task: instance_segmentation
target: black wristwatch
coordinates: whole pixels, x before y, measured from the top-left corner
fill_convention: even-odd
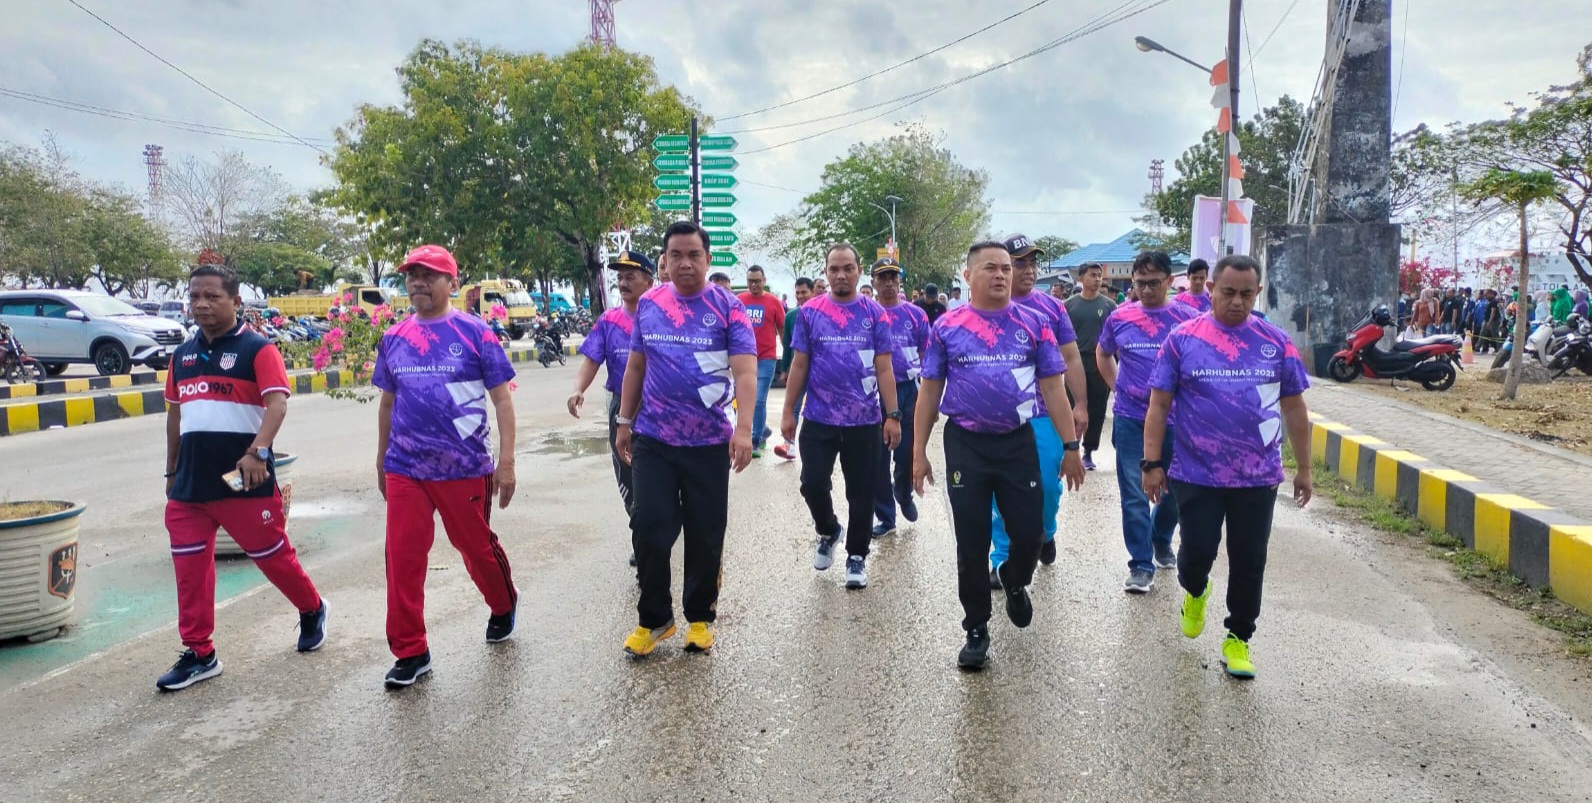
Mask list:
[[[1079,440],[1064,441],[1062,444],[1064,452],[1069,451],[1077,451],[1081,449],[1081,444]]]
[[[1147,472],[1151,470],[1165,470],[1166,465],[1165,461],[1160,459],[1152,461],[1141,458],[1140,463],[1141,472]]]
[[[898,422],[902,420],[902,412],[898,409],[884,413],[887,419],[894,420]]]

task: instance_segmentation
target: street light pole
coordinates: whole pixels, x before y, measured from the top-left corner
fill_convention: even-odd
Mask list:
[[[1229,208],[1232,201],[1230,189],[1229,171],[1232,156],[1231,143],[1235,139],[1239,124],[1240,50],[1239,45],[1242,17],[1242,0],[1230,0],[1227,51],[1228,82],[1230,89],[1229,107],[1230,134],[1223,137],[1223,160],[1221,168],[1221,214],[1218,256],[1225,256],[1233,252],[1228,243],[1228,224]]]
[[[888,210],[881,206],[870,201],[868,203],[886,214],[890,224],[890,250],[894,259],[899,247],[896,241],[896,205],[905,201],[895,195],[888,195],[883,200],[889,202],[891,206]]]

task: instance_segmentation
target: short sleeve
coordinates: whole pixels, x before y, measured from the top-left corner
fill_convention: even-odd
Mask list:
[[[483,347],[480,351],[482,363],[482,375],[486,388],[490,390],[513,379],[516,373],[505,349],[499,347],[491,333],[487,332],[488,337],[491,342],[491,347]]]
[[[925,379],[936,380],[945,380],[947,376],[948,357],[940,330],[936,327],[930,327],[922,356],[921,376]]]
[[[174,358],[167,369],[167,373],[164,392],[164,399],[166,403],[174,405],[180,404],[175,377],[176,372],[175,369],[177,362]]]
[[[383,391],[390,392],[396,392],[397,386],[388,361],[388,354],[393,345],[393,336],[384,334],[379,344],[371,381],[372,385]]]
[[[1117,353],[1118,349],[1115,339],[1114,315],[1108,314],[1103,323],[1096,342],[1096,352],[1101,354],[1112,355]]]
[[[808,324],[808,317],[803,310],[797,310],[791,343],[791,350],[810,353],[807,330]]]
[[[651,302],[644,296],[638,302],[630,338],[629,351],[641,351],[643,347],[642,324],[647,309]]]
[[[271,393],[291,394],[290,384],[282,356],[274,344],[267,344],[256,353],[254,361],[255,381],[262,398]]]
[[[1180,337],[1175,333],[1168,337],[1159,350],[1154,368],[1151,373],[1150,384],[1152,389],[1175,394],[1179,386],[1181,368],[1180,366],[1181,358],[1179,346]]]
[[[896,349],[890,333],[890,329],[885,318],[886,313],[880,307],[875,307],[869,311],[873,318],[873,324],[871,328],[873,348],[876,355],[895,353]]]
[[[1067,312],[1060,304],[1056,304],[1057,320],[1054,330],[1057,347],[1077,342],[1077,338],[1075,329]]]
[[[757,349],[755,336],[752,325],[743,305],[731,297],[729,314],[727,316],[727,330],[728,352],[731,356],[748,354],[756,355]]]
[[[1300,395],[1310,387],[1308,375],[1299,352],[1290,340],[1284,347],[1281,369],[1281,382],[1280,397],[1287,397]]]
[[[910,313],[916,322],[915,327],[917,334],[916,339],[920,352],[926,350],[931,332],[931,327],[925,315],[914,306],[912,308],[916,312]]]
[[[1050,330],[1044,329],[1041,333],[1035,344],[1034,348],[1036,375],[1041,378],[1059,375],[1065,372],[1066,364],[1062,357],[1054,335]]]
[[[605,317],[599,319],[591,332],[583,341],[578,350],[579,354],[595,363],[601,364],[604,360],[606,349],[606,340],[613,328],[609,320]]]

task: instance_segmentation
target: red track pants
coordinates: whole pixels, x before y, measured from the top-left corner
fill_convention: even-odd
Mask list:
[[[300,564],[286,534],[281,495],[269,497],[227,499],[204,503],[168,502],[165,514],[176,576],[179,631],[183,644],[202,657],[213,652],[214,606],[216,578],[214,552],[218,527],[224,527],[265,576],[302,613],[314,611],[320,606],[320,595]]]
[[[423,481],[388,473],[386,477],[386,565],[388,594],[387,633],[390,650],[398,658],[412,657],[428,651],[424,615],[424,585],[428,570],[428,556],[435,537],[434,514],[440,514],[448,539],[460,553],[470,575],[494,615],[506,614],[514,608],[517,596],[507,558],[489,524],[491,504],[490,476],[455,480]]]

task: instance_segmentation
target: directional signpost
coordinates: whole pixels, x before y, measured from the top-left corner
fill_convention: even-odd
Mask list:
[[[735,225],[738,220],[734,214],[722,211],[701,211],[705,209],[727,209],[738,201],[730,191],[740,183],[731,173],[739,166],[738,159],[728,154],[737,148],[738,141],[731,135],[698,135],[697,122],[693,119],[689,134],[659,134],[651,144],[658,154],[652,161],[659,174],[653,179],[653,186],[662,192],[653,202],[660,211],[687,212],[703,226],[715,229],[709,236],[714,249],[726,249],[738,243],[740,238],[734,231],[722,230]],[[737,255],[727,250],[714,250],[711,263],[715,267],[734,267],[739,261]]]
[[[661,153],[674,153],[689,152],[691,143],[689,135],[682,134],[659,135],[653,142],[653,148]]]
[[[726,208],[734,205],[737,200],[736,196],[730,193],[724,192],[703,192],[700,197],[700,202],[703,208]]]
[[[704,212],[702,216],[701,225],[710,228],[724,228],[734,226],[737,222],[737,217],[733,213],[713,211],[715,212]]]
[[[727,251],[714,251],[711,256],[711,265],[714,267],[733,267],[739,263],[738,257],[734,253]]]
[[[659,190],[670,191],[688,191],[692,188],[689,175],[675,174],[663,174],[656,177],[653,181],[654,187]]]
[[[737,147],[738,143],[734,137],[729,135],[705,135],[698,138],[698,148],[702,151],[732,151]]]
[[[738,234],[732,231],[718,231],[709,231],[710,242],[714,248],[728,247],[737,244],[739,240]]]
[[[734,171],[738,166],[738,161],[734,156],[712,155],[704,155],[700,157],[701,170],[724,171]],[[683,169],[689,169],[688,165]]]
[[[701,177],[701,186],[705,189],[730,189],[735,187],[738,182],[734,176],[725,174],[716,174],[704,173]]]
[[[686,193],[666,193],[659,195],[653,203],[661,210],[668,211],[688,211],[691,207],[691,196]]]

